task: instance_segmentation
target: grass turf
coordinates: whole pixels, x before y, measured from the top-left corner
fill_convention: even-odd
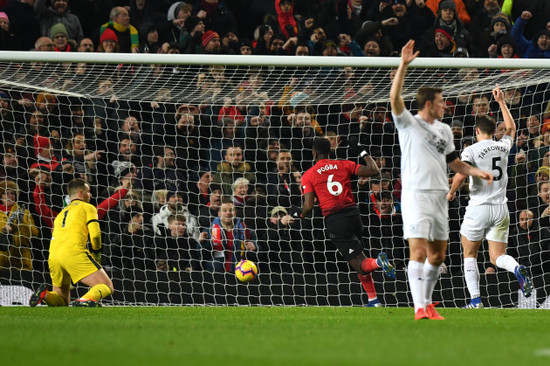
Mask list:
[[[542,310],[488,309],[477,310],[440,309],[440,313],[447,318],[443,321],[414,321],[412,308],[284,307],[160,307],[48,308],[43,306],[35,308],[1,308],[0,313],[0,344],[2,365],[63,365],[86,364],[127,365],[358,365],[550,365],[550,312]]]

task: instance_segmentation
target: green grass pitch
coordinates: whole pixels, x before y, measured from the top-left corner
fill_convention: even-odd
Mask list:
[[[414,321],[412,308],[311,307],[114,307],[92,308],[49,308],[40,306],[36,308],[0,308],[0,365],[56,365],[245,365],[249,366],[278,365],[484,365],[550,365],[550,312],[543,310],[490,309],[473,310],[440,309],[440,313],[447,318],[443,321]]]

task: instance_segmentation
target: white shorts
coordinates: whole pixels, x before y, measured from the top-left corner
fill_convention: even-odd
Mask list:
[[[485,239],[503,243],[508,243],[509,227],[510,219],[507,204],[495,205],[486,204],[482,205],[468,206],[460,230],[461,235],[474,242]]]
[[[424,238],[429,241],[440,240],[448,240],[449,234],[448,203],[445,191],[436,192],[403,191],[401,204],[402,208],[404,239],[415,238]]]

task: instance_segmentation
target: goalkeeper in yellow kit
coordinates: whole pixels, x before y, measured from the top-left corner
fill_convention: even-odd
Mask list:
[[[38,290],[34,292],[29,301],[29,305],[33,307],[43,302],[50,306],[68,306],[70,302],[70,291],[71,285],[80,282],[90,287],[89,291],[80,298],[72,302],[71,306],[86,307],[95,307],[100,306],[98,301],[112,294],[114,290],[112,282],[99,263],[99,255],[101,248],[101,234],[98,218],[97,209],[89,203],[91,196],[89,185],[83,179],[73,179],[68,185],[68,194],[71,200],[70,204],[61,211],[55,219],[50,246],[48,262],[54,291],[48,291],[46,285],[40,286]],[[91,243],[90,251],[87,247],[88,235]]]

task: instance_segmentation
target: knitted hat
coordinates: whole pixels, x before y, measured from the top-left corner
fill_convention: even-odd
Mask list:
[[[457,119],[453,119],[451,123],[450,127],[458,127],[462,128],[463,126],[463,125],[462,121],[461,121]]]
[[[53,39],[56,35],[61,34],[66,35],[64,36],[68,37],[68,33],[66,28],[64,24],[62,23],[57,23],[53,25],[50,30],[50,38]]]
[[[323,45],[322,49],[324,50],[329,47],[335,47],[333,48],[338,49],[338,47],[336,43],[337,42],[335,42],[331,40],[327,40]]]
[[[188,33],[191,33],[193,30],[202,20],[200,17],[194,15],[189,17],[185,20],[185,21],[184,25],[185,29]]]
[[[0,99],[5,99],[9,100],[10,99],[8,94],[5,92],[4,91],[0,91]]]
[[[115,32],[109,28],[106,28],[102,34],[100,39],[100,43],[101,43],[106,40],[111,40],[116,42],[117,44],[118,42],[118,38]]]
[[[131,162],[127,161],[114,160],[112,163],[114,175],[119,179],[123,177],[132,171],[135,167]]]
[[[8,15],[4,12],[0,12],[0,19],[5,19],[9,24],[9,19]]]
[[[40,151],[46,148],[51,145],[50,139],[47,137],[36,135],[34,138],[34,146],[36,155],[38,155]]]
[[[498,22],[505,24],[507,30],[510,30],[510,22],[508,18],[505,14],[501,13],[499,13],[492,18],[491,23],[491,28]]]
[[[440,2],[439,6],[439,10],[446,9],[451,9],[455,11],[456,13],[456,5],[454,1],[452,0],[444,0]]]
[[[435,30],[434,34],[439,32],[441,33],[451,41],[453,41],[454,40],[452,34],[453,34],[453,30],[449,27],[444,25],[439,25]]]
[[[497,41],[497,54],[499,55],[501,54],[501,50],[503,45],[510,45],[512,46],[514,50],[514,54],[517,53],[517,49],[515,41],[510,35],[502,35]]]
[[[211,30],[207,30],[202,36],[202,45],[205,49],[209,42],[215,38],[218,38],[219,40],[219,35],[218,33]]]

